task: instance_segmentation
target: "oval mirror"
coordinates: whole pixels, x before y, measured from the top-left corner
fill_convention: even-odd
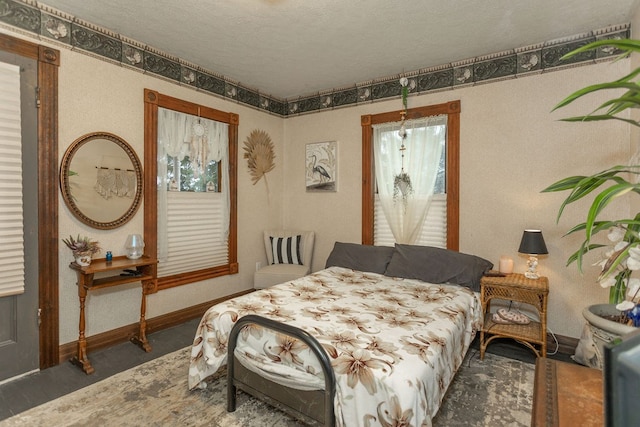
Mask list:
[[[139,159],[129,144],[121,138],[113,134],[105,132],[97,132],[82,136],[73,142],[63,156],[60,171],[60,185],[63,198],[67,206],[77,219],[90,226],[100,229],[112,229],[123,225],[133,217],[142,202],[142,168]]]

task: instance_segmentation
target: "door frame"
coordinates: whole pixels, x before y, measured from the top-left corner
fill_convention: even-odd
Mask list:
[[[59,281],[58,248],[59,243],[58,232],[58,72],[60,61],[60,54],[59,50],[20,39],[4,34],[0,34],[0,49],[18,55],[37,60],[38,64],[37,77],[38,95],[37,105],[38,165],[37,169],[38,181],[38,236],[39,338],[40,370],[59,364],[59,302],[58,289]]]

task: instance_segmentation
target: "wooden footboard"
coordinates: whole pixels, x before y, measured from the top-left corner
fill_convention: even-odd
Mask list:
[[[307,332],[295,327],[256,315],[248,315],[239,319],[233,327],[229,337],[227,367],[227,412],[234,412],[236,408],[236,392],[238,388],[282,410],[291,414],[305,422],[326,426],[335,426],[335,420],[333,403],[335,392],[335,376],[328,356],[317,340]],[[295,338],[306,344],[318,359],[323,371],[325,382],[324,390],[312,391],[304,391],[286,387],[264,378],[242,366],[234,356],[238,334],[246,324],[255,324]]]

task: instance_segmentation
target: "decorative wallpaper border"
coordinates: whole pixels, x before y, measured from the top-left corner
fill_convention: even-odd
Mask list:
[[[257,90],[241,86],[232,80],[175,57],[166,54],[153,48],[78,19],[32,0],[0,0],[0,22],[89,55],[148,73],[164,79],[240,103],[282,117],[288,117],[401,97],[400,74],[357,84],[350,87],[335,89],[304,97],[284,99],[263,95]],[[617,39],[630,37],[630,24],[622,24],[583,34],[412,72],[403,73],[409,80],[409,93],[414,95],[429,92],[454,89],[467,86],[552,71],[611,58],[618,53],[615,49],[603,48],[578,55],[567,61],[559,60],[565,53],[593,41],[603,39]]]

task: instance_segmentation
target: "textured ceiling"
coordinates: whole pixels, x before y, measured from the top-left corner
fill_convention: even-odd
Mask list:
[[[629,22],[640,0],[448,0],[406,0],[400,1],[378,0],[134,0],[45,0],[43,4],[195,64],[266,94],[285,99],[308,95],[331,89],[348,87],[366,81],[535,44]]]

